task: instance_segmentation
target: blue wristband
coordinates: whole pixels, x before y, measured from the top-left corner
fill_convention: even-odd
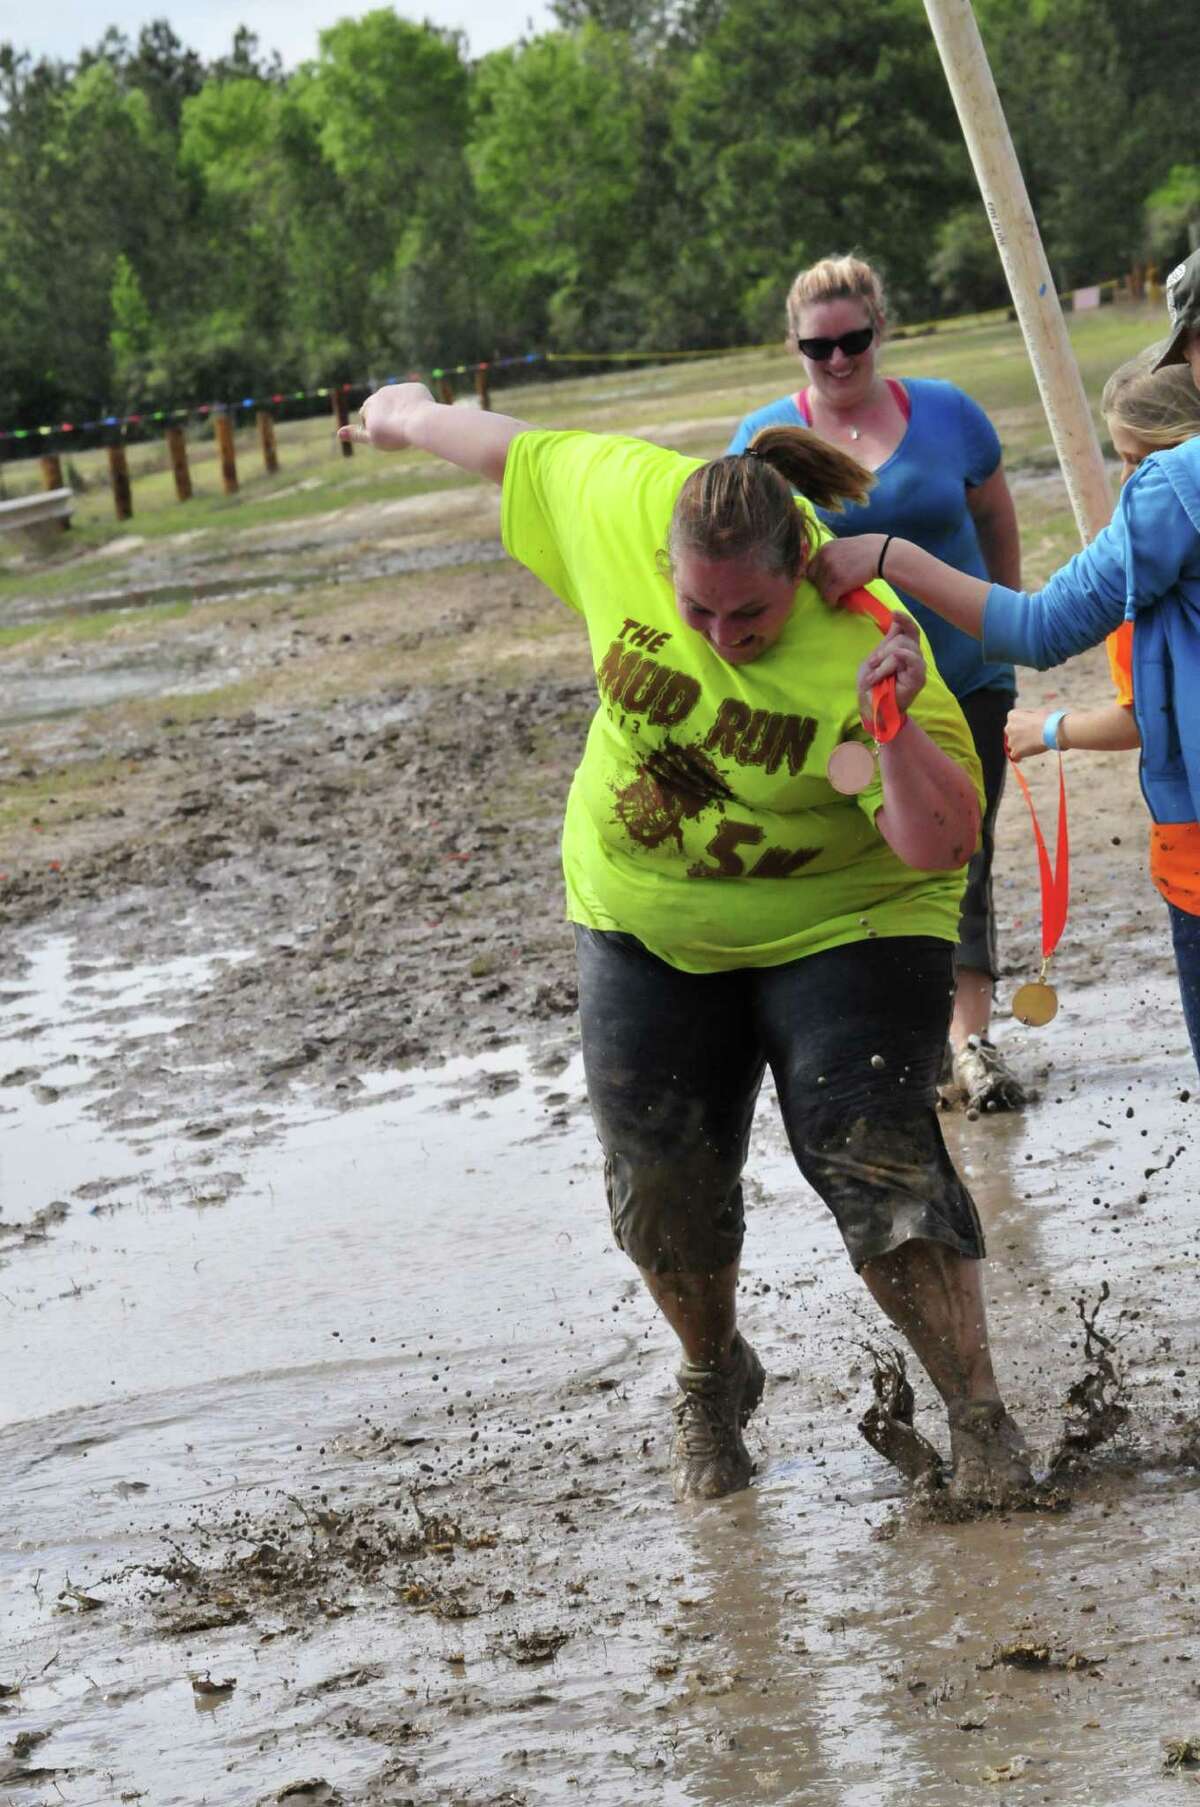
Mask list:
[[[1046,719],[1043,725],[1042,736],[1043,743],[1048,750],[1056,751],[1060,750],[1058,737],[1060,725],[1067,711],[1063,708],[1051,713]]]

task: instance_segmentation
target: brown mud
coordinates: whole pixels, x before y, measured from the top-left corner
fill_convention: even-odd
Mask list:
[[[1145,876],[1146,827],[1132,767],[1114,758],[1069,763],[1074,881],[1054,1025],[1032,1032],[1006,1019],[1008,997],[1037,967],[1036,865],[1019,795],[1003,809],[998,889],[1006,966],[997,1036],[1042,1096],[1024,1116],[942,1119],[989,1234],[988,1298],[1002,1388],[1063,1508],[942,1523],[858,1434],[885,1334],[764,1102],[752,1147],[741,1315],[769,1377],[747,1440],[759,1468],[747,1493],[710,1507],[676,1508],[667,1477],[672,1345],[610,1241],[576,1049],[570,934],[562,921],[556,831],[594,693],[572,624],[520,573],[483,561],[341,590],[335,610],[216,592],[184,620],[130,626],[125,653],[176,678],[159,701],[41,715],[0,731],[0,1307],[0,1449],[7,1505],[0,1537],[0,1802],[323,1802],[510,1807],[585,1799],[604,1804],[1061,1802],[1125,1807],[1193,1767],[1200,1713],[1196,1555],[1200,1536],[1195,1079],[1179,1014],[1162,909]],[[875,1405],[911,1427],[930,1469],[948,1459],[946,1427],[921,1374],[895,1375]],[[87,677],[102,654],[54,643],[0,653],[22,683]],[[1106,695],[1102,658],[1026,685],[1029,702]],[[491,518],[455,502],[452,531],[483,547]],[[129,586],[153,591],[170,573],[143,548]],[[231,683],[228,703],[188,697],[198,669]],[[1048,761],[1030,776],[1052,826],[1056,780]],[[353,559],[363,523],[328,536],[329,558]]]

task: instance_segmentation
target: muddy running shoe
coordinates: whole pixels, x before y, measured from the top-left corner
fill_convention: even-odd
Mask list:
[[[764,1369],[749,1344],[737,1333],[728,1366],[721,1370],[684,1362],[675,1377],[682,1396],[672,1409],[676,1425],[671,1457],[671,1472],[676,1499],[715,1499],[748,1486],[753,1467],[741,1433],[762,1398]]]
[[[951,1495],[964,1502],[1000,1507],[1030,1492],[1035,1485],[1025,1443],[1018,1428],[1000,1400],[960,1403],[948,1409],[953,1466],[949,1487]]]
[[[969,1111],[1016,1111],[1022,1109],[1028,1100],[1025,1088],[1008,1067],[998,1049],[985,1037],[971,1035],[960,1049],[954,1050],[952,1062],[953,1081]]]

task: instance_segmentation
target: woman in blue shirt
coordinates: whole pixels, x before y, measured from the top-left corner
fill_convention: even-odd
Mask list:
[[[954,570],[910,541],[875,534],[829,543],[817,557],[810,575],[831,602],[877,574],[917,596],[945,620],[981,641],[983,656],[1048,669],[1100,642],[1126,619],[1132,622],[1133,712],[1141,744],[1141,788],[1156,824],[1193,823],[1200,818],[1200,538],[1200,436],[1146,458],[1124,483],[1111,524],[1033,595]],[[1187,362],[1200,389],[1200,250],[1173,271],[1166,284],[1173,334],[1157,364]],[[1193,1049],[1200,1060],[1200,938],[1190,917],[1175,934],[1176,960]],[[872,676],[876,682],[888,671],[887,640]]]
[[[951,383],[926,379],[886,380],[876,368],[886,326],[881,280],[871,266],[853,256],[824,259],[795,278],[787,302],[789,332],[809,378],[807,386],[744,417],[726,451],[742,452],[761,428],[771,425],[808,426],[874,472],[876,482],[866,503],[838,513],[817,511],[838,536],[879,532],[903,535],[961,571],[1018,588],[1021,581],[1017,518],[1002,467],[1000,442],[991,421],[977,403]],[[1014,670],[1008,662],[984,659],[977,641],[900,592],[929,638],[940,674],[964,710],[983,766],[986,806],[980,848],[969,865],[960,922],[955,1003],[949,1036],[954,1087],[972,1109],[1017,1109],[1026,1101],[1023,1089],[988,1038],[997,959],[991,876],[995,820],[1005,780],[1004,725],[1015,696]]]

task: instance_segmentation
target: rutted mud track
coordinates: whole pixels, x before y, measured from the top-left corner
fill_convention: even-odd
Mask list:
[[[590,710],[588,685],[549,683],[519,691],[470,690],[448,712],[444,694],[421,688],[313,712],[250,712],[230,722],[167,727],[156,740],[123,748],[123,760],[152,771],[156,819],[113,843],[12,873],[0,891],[0,921],[8,931],[36,922],[65,927],[86,912],[102,924],[108,952],[153,958],[177,946],[186,921],[200,916],[209,946],[253,948],[253,955],[191,1001],[186,1050],[229,1061],[227,1096],[256,1096],[288,1072],[330,1085],[358,1074],[480,1049],[572,1015],[575,1002],[569,934],[555,909],[560,810]],[[124,1093],[138,1090],[144,1077],[121,1056]]]
[[[669,1343],[608,1241],[592,1138],[578,1102],[570,932],[561,920],[558,823],[594,694],[578,658],[545,651],[555,606],[495,571],[463,574],[437,619],[346,612],[296,660],[286,613],[163,628],[163,648],[204,633],[262,681],[262,697],[198,721],[171,704],[8,736],[0,772],[62,771],[102,750],[115,764],[104,809],[21,817],[0,842],[0,1008],[19,1053],[0,1075],[0,1124],[45,1122],[45,1164],[8,1174],[0,1211],[4,1335],[96,1369],[57,1412],[21,1413],[0,1438],[13,1515],[0,1552],[10,1592],[0,1620],[0,1800],[292,1801],[517,1807],[523,1803],[905,1803],[1044,1799],[1106,1807],[1152,1798],[1195,1729],[1196,1358],[1194,1110],[1159,906],[1144,877],[1144,824],[1130,767],[1105,759],[1071,772],[1076,894],[1058,975],[1064,1015],[1042,1038],[1003,1027],[1043,1098],[1025,1120],[947,1123],[988,1225],[993,1323],[1007,1390],[1046,1466],[1071,1422],[1078,1456],[1055,1475],[1069,1509],[946,1526],[908,1511],[902,1486],[858,1437],[880,1329],[765,1109],[752,1160],[743,1315],[771,1379],[749,1437],[761,1474],[747,1496],[682,1514],[668,1500]],[[111,1035],[76,1099],[48,1055],[57,1027],[28,961],[44,935],[70,937],[69,985],[78,992],[104,973],[224,953],[198,984],[179,978],[169,1031],[104,1011]],[[1004,811],[999,889],[1010,973],[1035,971],[1038,923],[1028,829],[1017,797]],[[112,1166],[56,1187],[55,1111],[78,1105],[101,1127]],[[1103,1287],[1121,1390],[1087,1381],[1097,1362],[1077,1305]],[[124,1137],[143,1149],[171,1127],[170,1190],[155,1195],[119,1164]],[[403,1115],[405,1078],[459,1059],[433,1110]],[[1104,691],[1101,660],[1027,689],[1074,702]],[[497,624],[530,649],[525,673],[469,650]],[[1089,1405],[1113,1416],[1116,1441],[1088,1455]],[[944,1429],[916,1375],[917,1422],[944,1451]],[[168,1364],[170,1336],[194,1353],[195,1375]],[[412,672],[435,647],[465,669]]]

